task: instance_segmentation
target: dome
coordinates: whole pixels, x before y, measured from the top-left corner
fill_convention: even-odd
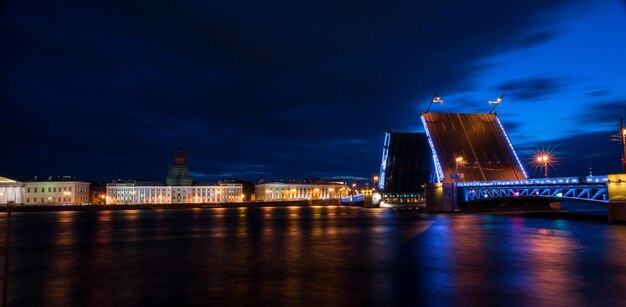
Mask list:
[[[186,158],[184,152],[180,150],[175,154],[174,163],[175,164],[187,164]]]

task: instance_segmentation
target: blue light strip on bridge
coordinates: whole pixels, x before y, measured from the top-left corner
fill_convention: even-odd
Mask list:
[[[519,166],[523,173],[524,177],[524,178],[528,178],[528,176],[523,166],[520,161],[514,148],[508,136],[499,119],[497,116],[495,116],[498,123],[510,147],[510,148],[514,154],[516,160]]]
[[[503,186],[516,186],[539,185],[555,185],[572,184],[595,183],[608,183],[608,176],[588,176],[586,177],[568,177],[546,178],[533,179],[513,180],[478,181],[476,182],[459,182],[458,187],[480,187]]]
[[[380,171],[378,188],[382,190],[383,189],[384,189],[385,180],[386,166],[387,166],[388,154],[390,139],[390,133],[386,131],[383,149],[383,153]]]
[[[436,153],[435,147],[432,141],[426,122],[424,114],[422,114],[421,117],[423,124],[428,140],[433,155],[433,159],[435,167],[437,179],[437,182],[442,182],[444,177],[443,173],[438,157]]]

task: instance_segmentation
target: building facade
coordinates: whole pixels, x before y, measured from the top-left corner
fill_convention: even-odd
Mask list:
[[[24,205],[74,205],[86,203],[90,201],[89,187],[91,183],[76,181],[36,181],[34,182],[26,182],[24,187],[25,191]]]
[[[329,199],[338,199],[348,195],[348,188],[344,182],[316,182],[294,181],[287,182],[277,181],[275,182],[261,182],[255,185],[255,195],[257,201],[285,201],[306,200]]]
[[[225,182],[220,182],[216,184],[193,184],[192,178],[189,174],[189,169],[185,155],[182,151],[178,151],[175,155],[174,160],[169,164],[168,173],[166,180],[166,186],[159,182],[131,181],[119,181],[107,184],[106,189],[106,204],[177,204],[210,203],[223,203],[242,202],[244,198],[243,191],[243,184],[239,183]]]
[[[204,203],[222,203],[243,202],[243,185],[235,183],[221,183],[213,185],[168,186],[163,185],[157,182],[115,182],[107,185],[106,204],[181,204]]]
[[[12,200],[15,204],[22,205],[74,205],[86,203],[90,202],[89,191],[89,187],[90,183],[77,181],[43,181],[21,182],[16,181],[6,178],[0,177],[0,204],[5,204]]]
[[[9,202],[13,202],[16,204],[22,204],[25,198],[24,191],[24,183],[7,178],[3,177],[0,177],[0,205],[5,205]]]

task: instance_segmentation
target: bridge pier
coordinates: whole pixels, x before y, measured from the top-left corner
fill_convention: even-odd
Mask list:
[[[609,199],[608,206],[608,222],[626,222],[626,174],[612,174],[608,176],[608,184],[607,182]]]
[[[430,183],[426,185],[425,193],[426,191],[426,212],[432,212],[430,213],[441,212],[453,212],[456,206],[458,193],[456,188],[453,183]]]

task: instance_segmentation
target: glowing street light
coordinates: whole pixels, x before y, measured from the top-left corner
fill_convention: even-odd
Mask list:
[[[69,198],[71,194],[72,193],[68,191],[64,191],[63,193],[65,197],[66,203],[67,204],[71,204],[70,198]]]
[[[620,117],[620,122],[621,138],[620,138],[622,150],[622,163],[623,173],[626,173],[626,129],[624,125],[623,117]]]
[[[544,154],[536,157],[537,161],[539,164],[543,163],[544,167],[544,175],[547,179],[548,177],[548,165],[550,162],[550,156],[546,154]]]
[[[494,101],[488,101],[489,105],[493,105],[492,109],[490,110],[489,114],[493,113],[493,112],[497,106],[501,103],[505,94],[503,94],[503,95],[499,97]]]
[[[456,175],[456,179],[458,183],[459,175],[459,166],[463,161],[463,157],[456,157],[455,161]]]
[[[428,113],[433,103],[440,103],[442,106],[444,102],[442,98],[436,93],[431,100],[430,104],[425,113]]]

